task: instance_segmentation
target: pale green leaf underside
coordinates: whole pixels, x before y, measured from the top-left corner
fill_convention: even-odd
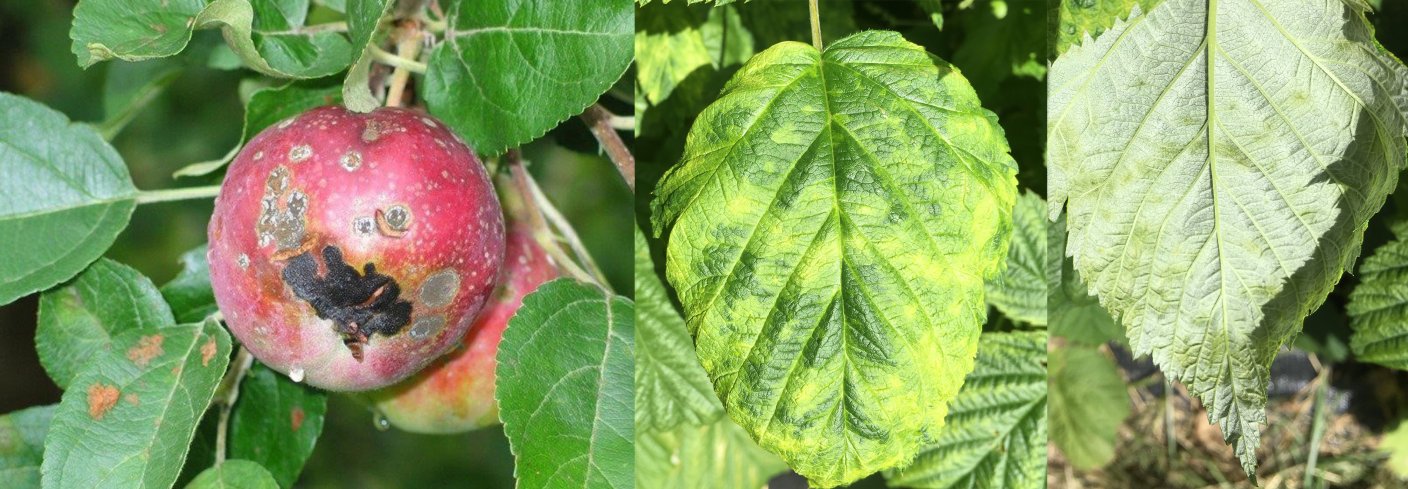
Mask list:
[[[543,2],[528,0],[489,2],[459,0],[446,8],[451,27],[445,32],[445,41],[432,50],[422,92],[430,112],[447,123],[479,152],[493,155],[541,136],[567,118],[582,112],[621,77],[632,60],[633,10],[631,0],[582,0],[567,2]]]
[[[635,340],[640,347],[635,372],[635,423],[638,434],[645,430],[669,431],[682,423],[697,426],[708,424],[721,417],[723,411],[696,356],[684,322],[674,308],[663,285],[658,279],[649,254],[649,248],[639,228],[635,230],[635,298],[637,306],[636,318],[639,322]]]
[[[0,92],[0,184],[0,247],[4,255],[0,262],[0,304],[5,304],[30,293],[48,288],[77,274],[100,256],[126,225],[134,207],[137,192],[120,155],[87,125],[73,124],[62,114],[34,101]]]
[[[1397,239],[1382,246],[1360,265],[1359,272],[1360,281],[1351,294],[1347,308],[1353,330],[1350,343],[1357,359],[1408,371],[1408,241],[1401,235]]]
[[[0,481],[6,481],[7,487],[18,489],[40,488],[40,468],[42,463],[44,440],[56,406],[50,406],[33,407],[0,415]]]
[[[216,320],[208,320],[204,323],[174,326],[158,329],[135,329],[115,336],[110,349],[99,352],[69,387],[55,413],[45,445],[45,455],[42,470],[44,487],[90,489],[100,487],[170,487],[176,480],[197,426],[211,399],[227,365],[231,346],[229,336]]]
[[[187,485],[187,489],[276,489],[280,487],[268,470],[253,461],[233,459],[203,471]]]
[[[764,446],[820,487],[836,486],[908,461],[921,447],[926,435],[940,426],[948,403],[972,366],[979,330],[986,314],[982,282],[996,274],[1007,251],[1015,189],[1015,166],[999,126],[958,72],[892,32],[872,31],[837,40],[823,54],[802,43],[783,42],[753,57],[726,86],[720,98],[701,113],[689,135],[683,160],[662,179],[653,205],[657,231],[674,224],[668,247],[667,278],[676,288],[701,361],[730,416]]]
[[[44,369],[59,387],[67,389],[75,376],[92,362],[93,355],[108,347],[114,335],[133,329],[154,329],[176,324],[172,311],[152,282],[135,270],[117,262],[102,258],[64,286],[46,291],[41,295],[35,340],[37,353]]]
[[[1050,437],[1071,465],[1081,470],[1093,470],[1107,463],[1114,457],[1118,429],[1130,412],[1129,400],[1124,380],[1113,362],[1098,350],[1092,347],[1066,346],[1050,351],[1049,372],[1050,404],[1049,409]]]
[[[1379,50],[1363,14],[1339,0],[1165,0],[1148,15],[1134,14],[1091,43],[1070,50],[1053,64],[1049,97],[1050,131],[1048,156],[1053,214],[1066,207],[1070,237],[1068,253],[1103,305],[1124,324],[1135,353],[1149,354],[1166,373],[1184,383],[1205,405],[1251,474],[1264,413],[1270,361],[1356,257],[1367,219],[1380,208],[1403,166],[1405,123],[1397,102],[1405,101],[1404,66]]]
[[[1046,278],[1048,222],[1045,218],[1046,202],[1039,196],[1028,190],[1018,197],[1013,212],[1013,233],[1004,271],[996,277],[986,282],[986,300],[1009,318],[1037,326],[1047,326],[1047,282]]]
[[[1010,333],[984,333],[980,340],[975,367],[951,404],[945,426],[939,431],[936,442],[931,444],[906,468],[886,474],[891,485],[916,488],[1023,489],[1042,486],[1046,477],[1047,407],[1046,331]]]
[[[630,300],[569,279],[558,279],[542,285],[527,297],[503,334],[497,357],[495,397],[514,458],[518,488],[527,489],[570,487],[611,488],[631,488],[634,475],[633,433],[634,307]]]

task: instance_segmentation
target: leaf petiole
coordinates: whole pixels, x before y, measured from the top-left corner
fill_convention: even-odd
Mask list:
[[[220,384],[222,395],[216,400],[220,406],[220,412],[217,427],[215,453],[215,465],[219,465],[226,460],[227,437],[230,414],[239,394],[241,382],[252,365],[253,357],[242,345],[238,350],[231,369],[227,371]]]
[[[215,197],[220,192],[220,185],[209,186],[156,190],[139,191],[136,200],[138,204],[143,204]]]
[[[809,15],[811,28],[812,43],[817,51],[823,51],[823,46],[819,18],[819,11],[818,0],[808,0]]]
[[[418,74],[425,74],[428,68],[426,64],[415,60],[402,57],[384,50],[375,45],[369,47],[375,61],[400,69],[408,70]]]

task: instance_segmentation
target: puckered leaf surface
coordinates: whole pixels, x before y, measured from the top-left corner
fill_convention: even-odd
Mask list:
[[[1356,359],[1408,371],[1408,223],[1400,223],[1395,228],[1398,238],[1380,247],[1359,266],[1360,282],[1351,293],[1346,312],[1350,315],[1353,332],[1349,342]]]
[[[686,327],[670,300],[664,287],[657,277],[644,236],[637,227],[635,234],[635,295],[638,325],[635,342],[640,346],[635,371],[635,422],[637,431],[646,430],[668,431],[681,424],[700,425],[708,424],[722,416],[723,411],[695,354]]]
[[[1066,207],[1070,237],[1067,252],[1102,304],[1125,326],[1134,352],[1147,355],[1203,402],[1250,474],[1265,413],[1268,368],[1277,350],[1298,331],[1304,317],[1318,306],[1358,253],[1365,225],[1394,187],[1405,159],[1405,67],[1378,47],[1359,3],[1339,0],[1165,0],[1147,15],[1136,12],[1092,42],[1072,49],[1054,63],[1051,72],[1049,159],[1052,214]]]
[[[947,405],[972,367],[980,327],[985,317],[984,280],[996,275],[1007,251],[1015,192],[1015,166],[1000,128],[959,72],[893,32],[871,31],[838,40],[823,52],[795,41],[778,44],[751,59],[729,83],[719,99],[702,112],[690,132],[683,160],[661,180],[653,206],[657,232],[673,224],[667,251],[667,278],[676,288],[701,361],[731,418],[818,487],[835,486],[907,462],[942,423]]]
[[[1044,218],[1046,203],[1042,198],[1029,190],[1019,195],[1013,211],[1013,232],[1005,269],[1001,274],[986,283],[986,300],[1009,318],[1036,326],[1047,326],[1048,296],[1046,275],[1047,257],[1048,222]]]
[[[1047,407],[1046,331],[1010,333],[984,333],[980,339],[975,369],[968,375],[962,388],[952,403],[945,427],[939,432],[937,441],[929,446],[907,467],[887,474],[887,478],[894,486],[920,488],[1022,489],[1041,486],[1046,477]]]

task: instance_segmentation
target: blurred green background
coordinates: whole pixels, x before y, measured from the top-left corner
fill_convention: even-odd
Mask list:
[[[428,436],[376,429],[372,413],[346,396],[332,395],[323,434],[298,487],[512,487],[512,458],[501,429],[495,427],[460,436]],[[222,42],[216,32],[200,31],[183,57],[189,66],[166,90],[136,116],[111,142],[127,163],[137,187],[144,190],[216,184],[221,176],[175,180],[170,174],[186,164],[222,157],[239,139],[242,125],[241,85],[277,83],[245,70],[225,70],[206,67],[211,48]],[[615,289],[626,296],[633,292],[631,194],[610,162],[597,155],[597,144],[580,120],[570,119],[542,139],[524,148],[524,156],[545,192],[572,223]],[[102,122],[105,83],[116,62],[103,62],[85,71],[77,67],[68,36],[74,0],[0,0],[0,90],[37,100],[80,122]],[[212,201],[199,200],[139,206],[130,224],[105,256],[139,269],[159,285],[177,275],[179,254],[204,242]],[[61,392],[46,376],[35,355],[33,339],[38,295],[0,307],[0,383],[0,414],[26,407],[57,403]],[[605,96],[601,102],[617,113],[630,113],[630,102]]]

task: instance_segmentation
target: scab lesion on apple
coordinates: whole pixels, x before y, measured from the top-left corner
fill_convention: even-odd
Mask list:
[[[379,334],[390,337],[398,333],[410,322],[412,303],[400,298],[400,286],[392,277],[377,272],[374,262],[364,264],[362,274],[344,261],[341,250],[329,244],[323,248],[321,266],[310,250],[289,259],[282,273],[282,278],[299,298],[309,303],[319,318],[331,320],[355,359],[361,361],[363,348],[372,335]]]

